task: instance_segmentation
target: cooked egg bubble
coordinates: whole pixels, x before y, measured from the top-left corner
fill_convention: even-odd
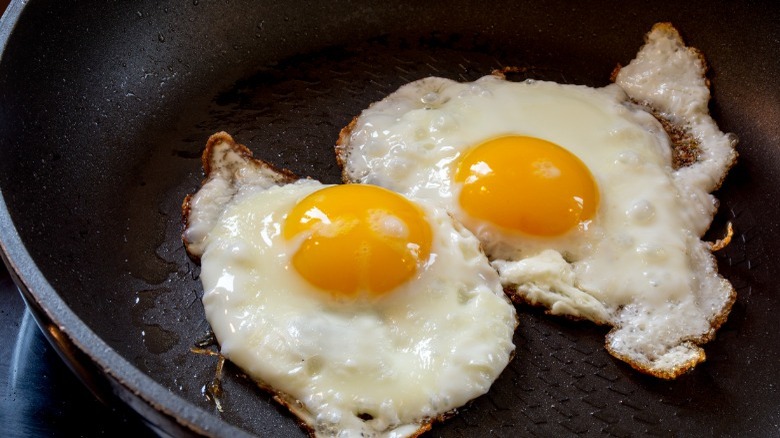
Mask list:
[[[512,338],[517,323],[515,309],[503,293],[499,278],[480,249],[478,240],[440,208],[424,205],[380,187],[361,185],[328,186],[312,180],[269,186],[252,183],[251,168],[235,184],[225,184],[219,174],[207,182],[191,203],[195,210],[216,202],[224,204],[221,212],[194,229],[188,241],[200,243],[205,314],[219,342],[222,354],[278,397],[319,436],[409,436],[427,428],[428,424],[485,392],[509,362],[514,349]],[[232,186],[231,192],[220,192],[212,187]]]

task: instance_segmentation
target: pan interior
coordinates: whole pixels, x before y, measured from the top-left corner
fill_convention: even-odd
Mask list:
[[[135,3],[109,6],[39,1],[27,5],[0,61],[0,190],[23,242],[45,276],[70,308],[119,354],[164,387],[230,423],[262,436],[304,435],[294,419],[230,365],[226,366],[221,414],[203,392],[215,373],[216,358],[192,353],[189,348],[209,330],[203,316],[198,266],[187,258],[181,243],[180,205],[185,195],[196,190],[201,180],[200,153],[209,134],[223,129],[251,148],[257,157],[331,184],[340,180],[332,149],[339,132],[361,110],[407,82],[431,75],[470,81],[506,65],[524,69],[518,76],[603,87],[616,64],[630,61],[653,23],[671,18],[656,6],[639,18],[630,4],[608,11],[576,7],[555,12],[546,4],[492,5],[489,10],[468,5],[349,3],[280,5],[252,2]],[[546,317],[536,310],[521,308],[516,357],[491,390],[434,431],[440,436],[479,436],[485,431],[550,435],[602,432],[620,437],[638,430],[656,434],[710,432],[718,434],[770,431],[778,416],[771,364],[780,357],[766,329],[778,326],[771,314],[779,307],[766,288],[773,251],[766,233],[777,228],[776,218],[757,214],[780,184],[750,175],[777,175],[778,151],[761,149],[777,138],[780,114],[767,112],[779,93],[769,87],[780,69],[752,71],[732,59],[745,38],[736,30],[713,31],[683,12],[696,10],[693,4],[675,13],[675,25],[706,53],[715,71],[713,112],[724,130],[736,132],[742,140],[741,159],[719,194],[723,205],[712,230],[716,235],[730,219],[738,232],[732,244],[717,255],[721,269],[741,294],[731,316],[707,350],[708,362],[673,383],[640,376],[602,350],[605,328]],[[777,12],[756,10],[733,12],[742,20],[778,18]],[[753,56],[773,55],[771,45],[760,41],[751,45]],[[748,100],[740,81],[749,78],[758,95]]]

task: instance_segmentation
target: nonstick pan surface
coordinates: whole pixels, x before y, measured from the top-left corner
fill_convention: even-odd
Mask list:
[[[457,416],[433,429],[430,436],[703,435],[767,436],[780,434],[778,313],[780,300],[772,275],[779,272],[778,227],[780,112],[780,10],[769,2],[489,2],[210,2],[88,2],[32,0],[12,3],[0,26],[0,40],[5,45],[0,62],[0,235],[3,257],[45,333],[82,378],[107,402],[128,404],[160,431],[175,434],[304,436],[294,419],[228,363],[220,413],[203,392],[214,376],[217,358],[192,353],[189,349],[209,331],[202,312],[198,266],[188,259],[181,243],[180,203],[202,180],[199,155],[209,134],[224,129],[262,158],[299,174],[335,184],[340,176],[331,151],[340,129],[365,107],[407,82],[430,75],[470,81],[506,65],[526,68],[520,76],[596,86],[606,85],[614,65],[631,60],[654,22],[672,21],[690,45],[701,48],[710,63],[713,92],[711,111],[723,130],[739,135],[739,162],[717,194],[722,204],[711,232],[716,237],[730,220],[737,231],[731,245],[717,254],[720,271],[733,283],[739,295],[728,321],[706,347],[707,362],[673,382],[642,376],[603,351],[604,328],[544,316],[541,311],[520,307],[516,357],[486,395],[461,409]]]

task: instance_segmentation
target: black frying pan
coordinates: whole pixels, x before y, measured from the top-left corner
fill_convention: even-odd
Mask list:
[[[713,99],[711,110],[723,129],[740,136],[740,159],[717,196],[723,201],[712,232],[717,235],[732,220],[737,233],[731,245],[717,254],[720,269],[740,293],[729,320],[706,349],[708,361],[671,383],[644,376],[612,358],[601,348],[605,329],[548,317],[523,307],[516,337],[517,356],[488,393],[462,409],[459,415],[434,429],[430,436],[535,435],[776,435],[780,432],[779,325],[780,299],[772,274],[780,273],[777,200],[780,196],[780,9],[768,2],[600,2],[495,1],[491,2],[268,2],[252,1],[89,2],[32,0],[12,3],[0,26],[0,209],[1,252],[41,327],[68,362],[101,398],[131,406],[159,430],[177,435],[195,433],[234,436],[244,432],[272,436],[304,435],[294,419],[231,366],[226,366],[222,414],[201,392],[213,377],[216,358],[191,353],[189,349],[206,331],[197,266],[187,259],[180,240],[179,208],[184,195],[196,189],[202,177],[198,158],[208,134],[225,129],[266,160],[329,183],[339,179],[331,148],[341,127],[368,105],[409,81],[432,74],[469,81],[505,65],[527,67],[527,77],[602,87],[616,64],[630,61],[653,23],[672,20],[690,44],[704,50],[712,69]]]

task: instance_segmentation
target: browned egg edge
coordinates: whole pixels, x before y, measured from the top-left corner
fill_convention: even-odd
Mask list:
[[[279,168],[270,163],[260,159],[254,158],[252,151],[246,146],[235,141],[232,136],[225,132],[218,132],[209,137],[201,157],[201,161],[205,176],[201,183],[201,187],[219,172],[216,147],[223,143],[229,145],[229,150],[238,154],[248,165],[273,172],[276,183],[280,185],[288,184],[300,179],[292,172],[286,169]],[[275,401],[287,409],[296,419],[300,427],[313,438],[316,433],[315,429],[304,420],[305,414],[305,408],[293,397],[243,373],[246,378],[255,382],[261,390],[265,391],[271,395]],[[433,424],[444,421],[457,414],[457,408],[433,417],[422,418],[419,422],[419,428],[409,437],[416,438],[430,430]],[[189,256],[194,262],[199,263],[201,259],[189,251],[189,243],[184,236],[184,232],[188,228],[193,194],[186,195],[182,205],[182,221],[184,228],[182,239]],[[195,354],[206,354],[219,357],[221,361],[225,359],[223,355],[203,348],[200,340],[191,351]],[[221,378],[221,370],[218,366],[216,377],[211,385],[219,385]],[[214,337],[211,343],[219,349],[219,344]],[[350,126],[354,126],[355,118]],[[514,350],[510,358],[510,362],[514,354]],[[219,393],[212,396],[217,397]],[[221,388],[217,388],[220,393]]]
[[[237,154],[250,166],[271,171],[277,184],[287,184],[295,181],[299,179],[294,173],[286,169],[279,168],[270,163],[260,159],[254,158],[251,150],[244,145],[236,142],[231,135],[223,131],[214,134],[209,137],[201,157],[201,161],[205,177],[201,182],[200,187],[204,185],[214,176],[219,173],[220,169],[218,165],[217,155],[217,146],[223,143],[229,145],[229,151],[223,152],[226,154],[231,151]],[[190,250],[190,243],[185,236],[185,232],[189,228],[190,222],[191,204],[194,193],[185,195],[182,205],[182,221],[183,225],[182,240],[188,255],[194,262],[199,262],[200,257],[194,254]]]

